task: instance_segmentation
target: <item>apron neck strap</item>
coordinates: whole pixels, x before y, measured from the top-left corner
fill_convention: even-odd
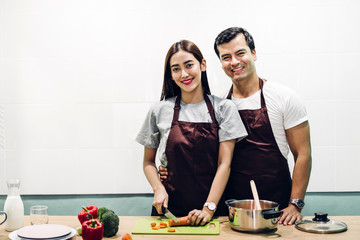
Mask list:
[[[265,102],[263,94],[263,82],[264,82],[260,77],[259,80],[259,87],[261,91],[261,107],[264,107],[265,106]],[[230,99],[230,101],[233,93],[233,85],[232,85],[227,96],[227,99]]]
[[[215,116],[214,109],[209,98],[206,94],[204,94],[204,98],[207,105],[207,107],[209,111],[210,117],[211,115],[212,122],[217,124],[217,122]]]
[[[205,93],[204,95],[204,99],[206,103],[210,115],[213,123],[217,123],[215,116],[214,109],[209,98]],[[173,120],[173,121],[177,121],[179,116],[179,114],[181,107],[180,105],[181,95],[178,95],[175,101],[174,111]]]
[[[231,99],[231,98],[233,91],[233,85],[231,85],[231,87],[228,93],[227,98],[228,99],[232,100]]]
[[[179,94],[176,99],[174,109],[173,121],[177,121],[179,116],[179,112],[181,107],[180,106],[181,95]]]
[[[261,92],[260,91],[261,97],[261,104],[262,110],[265,106],[265,102],[263,92],[263,88],[264,80],[263,80],[259,78],[259,85]]]

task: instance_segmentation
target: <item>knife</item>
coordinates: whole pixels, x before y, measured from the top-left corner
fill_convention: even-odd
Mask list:
[[[163,206],[162,207],[162,211],[163,213],[167,218],[172,220],[177,223],[178,221],[178,220],[175,216],[175,215],[171,213],[168,209]]]

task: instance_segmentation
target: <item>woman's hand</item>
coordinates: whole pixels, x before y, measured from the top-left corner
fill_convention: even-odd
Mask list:
[[[190,221],[190,224],[194,226],[200,225],[202,226],[209,222],[211,219],[214,213],[214,212],[207,209],[207,207],[205,208],[202,209],[204,210],[199,210],[195,209],[189,212],[188,217]]]
[[[145,175],[153,189],[154,192],[154,196],[153,205],[156,209],[159,214],[162,214],[162,206],[167,207],[168,207],[168,195],[165,188],[161,182],[158,173],[157,168],[156,170],[155,160],[157,149],[155,148],[150,148],[144,147],[144,154],[143,167]]]
[[[164,187],[162,187],[154,191],[154,197],[153,204],[152,204],[156,209],[159,214],[163,214],[162,211],[162,207],[163,205],[166,209],[168,206],[168,195]]]

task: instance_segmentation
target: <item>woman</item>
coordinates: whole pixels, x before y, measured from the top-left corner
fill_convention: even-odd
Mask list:
[[[183,40],[173,44],[168,51],[165,61],[164,78],[161,101],[152,106],[136,139],[141,144],[145,146],[143,168],[146,176],[154,191],[153,211],[151,215],[162,214],[161,206],[165,207],[178,216],[188,215],[188,221],[193,225],[203,225],[211,220],[227,183],[235,141],[246,136],[246,131],[243,125],[239,124],[241,121],[235,105],[229,100],[216,97],[210,94],[206,71],[206,62],[197,46],[188,40]],[[168,177],[162,184],[159,177],[155,163],[157,153],[159,156],[161,165],[168,168]],[[220,215],[225,207],[222,200],[216,215]]]

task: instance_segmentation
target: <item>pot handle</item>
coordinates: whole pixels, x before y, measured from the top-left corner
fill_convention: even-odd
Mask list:
[[[279,217],[283,212],[284,211],[276,211],[272,209],[265,209],[267,210],[262,210],[262,214],[264,217],[264,219],[270,219]]]
[[[228,207],[230,203],[234,201],[238,201],[235,199],[228,199],[230,200],[226,200],[225,203]]]

